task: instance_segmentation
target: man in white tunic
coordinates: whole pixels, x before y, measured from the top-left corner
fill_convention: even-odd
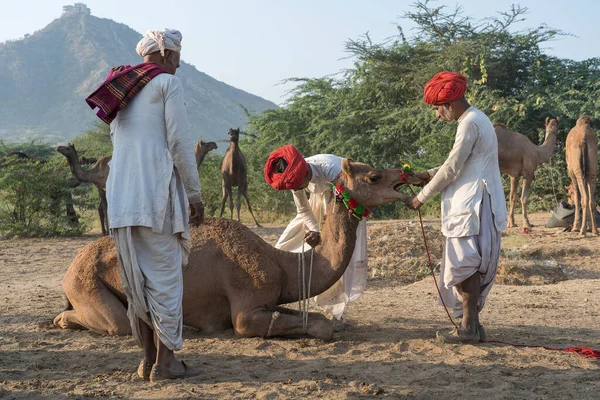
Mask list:
[[[136,50],[145,62],[136,67],[162,68],[162,72],[148,80],[143,78],[141,90],[129,98],[128,105],[112,113],[111,134],[114,147],[107,185],[108,216],[111,232],[115,239],[123,287],[128,299],[128,313],[134,337],[145,353],[138,369],[139,377],[153,381],[186,377],[186,365],[174,357],[174,351],[182,349],[182,297],[183,293],[182,266],[186,264],[189,251],[188,202],[191,208],[190,223],[197,225],[202,222],[204,211],[199,180],[193,151],[194,143],[190,133],[185,107],[182,83],[174,74],[179,66],[182,35],[176,30],[148,31],[138,44]]]
[[[440,72],[425,86],[425,102],[432,105],[436,112],[436,117],[443,121],[450,123],[456,120],[458,124],[454,145],[447,159],[441,167],[417,175],[429,182],[417,196],[407,202],[410,207],[418,209],[438,192],[442,192],[442,233],[446,237],[439,281],[442,297],[446,305],[453,310],[455,317],[462,318],[460,327],[449,333],[437,333],[438,338],[448,343],[477,342],[485,339],[485,332],[479,321],[479,315],[495,279],[500,251],[501,233],[507,226],[506,206],[498,162],[497,138],[492,124],[485,114],[468,103],[464,96],[466,89],[466,78],[458,73]]]
[[[302,252],[304,241],[313,248],[320,242],[320,229],[331,195],[330,183],[336,180],[342,172],[342,158],[334,155],[326,154],[316,155],[305,159],[293,145],[287,145],[272,152],[265,166],[265,177],[268,183],[277,190],[291,189],[298,214],[288,225],[275,246],[283,251]],[[364,293],[367,281],[367,249],[366,220],[362,219],[358,225],[356,245],[353,255],[342,278],[326,291],[316,297],[317,303],[331,313],[337,321],[336,328],[343,328],[343,314],[348,302],[356,300]],[[306,197],[310,193],[310,200]]]

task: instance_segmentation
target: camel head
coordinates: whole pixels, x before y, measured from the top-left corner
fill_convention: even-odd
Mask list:
[[[547,134],[552,133],[557,134],[558,132],[560,119],[558,117],[554,118],[547,117],[545,121],[546,132]]]
[[[389,203],[397,201],[405,201],[409,196],[398,192],[398,189],[405,183],[402,179],[403,169],[399,168],[389,169],[376,169],[362,163],[355,162],[350,159],[344,159],[342,163],[342,171],[336,183],[347,189],[358,203],[368,208],[372,208]],[[405,175],[409,183],[421,186],[424,182],[409,171],[405,171]]]
[[[209,152],[217,149],[218,147],[216,143],[214,142],[209,142],[199,141],[196,146],[199,148],[201,148],[205,150],[203,151]]]
[[[589,125],[590,120],[590,116],[588,115],[583,115],[577,120],[576,124],[577,126],[584,125]]]
[[[239,128],[231,128],[229,131],[229,137],[231,142],[237,143],[239,140],[239,135],[240,133]]]
[[[56,151],[62,154],[66,157],[70,157],[78,155],[74,145],[69,143],[68,146],[57,146]]]

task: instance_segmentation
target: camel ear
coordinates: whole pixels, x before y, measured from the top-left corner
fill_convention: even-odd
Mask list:
[[[545,126],[548,126],[550,118],[548,117],[546,117],[545,122]]]
[[[342,171],[347,175],[350,177],[353,177],[351,162],[353,162],[353,160],[348,158],[346,158],[342,160]]]
[[[560,122],[560,118],[558,117],[556,117],[557,122]]]
[[[200,143],[201,146],[204,146],[205,144],[205,142],[201,140]]]

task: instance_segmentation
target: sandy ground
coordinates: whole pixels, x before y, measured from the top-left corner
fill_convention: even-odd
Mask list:
[[[597,398],[600,390],[600,362],[561,352],[493,344],[469,345],[447,345],[435,341],[435,331],[450,328],[444,312],[437,304],[432,278],[427,277],[418,227],[410,220],[369,223],[371,279],[365,296],[348,307],[346,318],[348,326],[328,343],[313,339],[236,339],[232,331],[216,336],[208,336],[189,328],[184,329],[185,345],[180,355],[188,364],[200,367],[204,373],[184,381],[151,383],[140,381],[134,373],[141,356],[131,337],[107,337],[84,331],[69,331],[56,328],[50,323],[62,308],[61,279],[77,250],[97,237],[92,236],[74,239],[35,239],[0,241],[0,399],[82,399],[96,397],[165,399],[172,398],[241,399],[316,398],[336,399],[383,398],[487,398],[500,399]],[[481,317],[490,339],[555,347],[588,346],[600,349],[598,294],[600,290],[600,238],[579,238],[574,234],[536,228],[533,235],[520,235],[520,229],[510,229],[504,237],[501,282],[494,287]],[[435,231],[440,221],[427,221],[435,261],[439,260],[441,242]],[[282,227],[269,227],[255,230],[268,241],[274,241]],[[533,223],[542,224],[549,214],[533,214]]]

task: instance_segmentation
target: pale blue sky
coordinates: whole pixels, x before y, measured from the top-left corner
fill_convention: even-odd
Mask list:
[[[280,81],[292,77],[318,77],[334,73],[352,64],[344,52],[344,42],[350,38],[356,38],[368,31],[375,42],[396,34],[396,23],[402,25],[408,37],[412,25],[400,17],[411,8],[412,0],[306,0],[302,1],[284,0],[169,0],[83,0],[95,16],[112,19],[125,24],[142,33],[146,30],[166,27],[179,29],[184,35],[182,58],[210,76],[279,104],[284,100],[284,93],[290,86],[277,85]],[[452,6],[461,4],[466,14],[479,18],[493,15],[497,11],[507,11],[512,3],[516,3],[529,8],[528,21],[517,26],[522,28],[536,26],[543,23],[576,35],[549,44],[548,53],[578,60],[600,56],[600,48],[597,43],[596,21],[600,11],[600,0],[573,0],[569,1],[527,0],[519,2],[512,0],[465,0],[455,1],[439,0],[433,4]],[[62,14],[62,5],[71,4],[66,0],[0,0],[0,41],[18,38],[42,28]]]

